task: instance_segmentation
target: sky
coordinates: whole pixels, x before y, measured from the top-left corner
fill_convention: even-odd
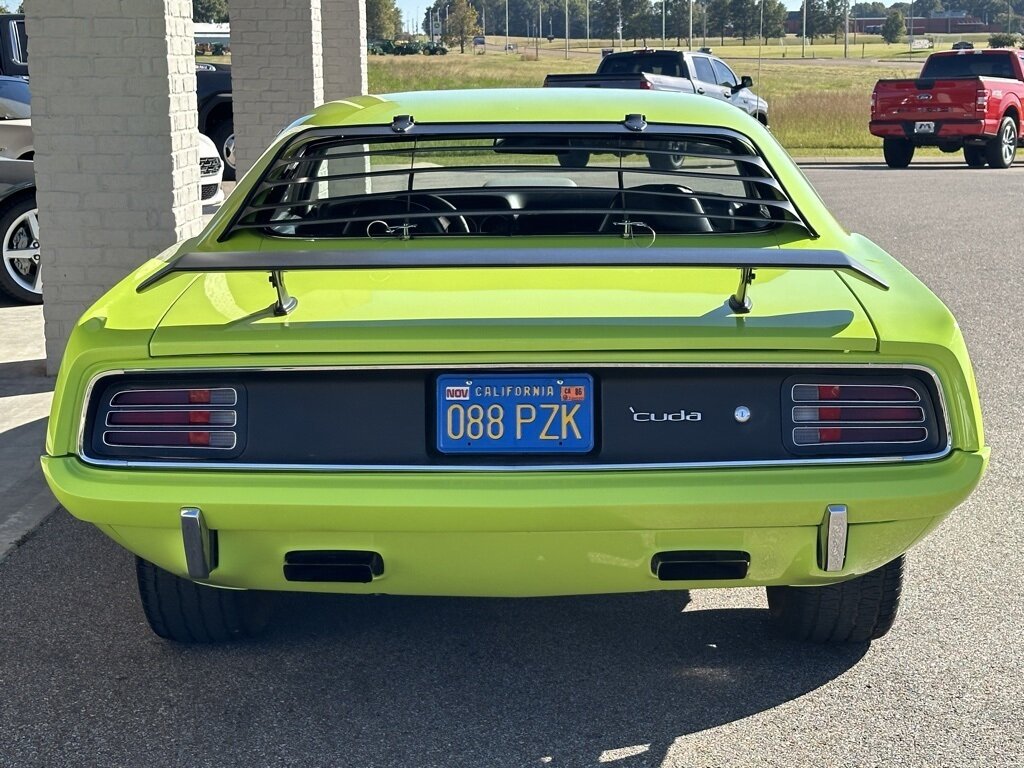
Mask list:
[[[403,20],[415,19],[416,32],[420,30],[423,17],[429,4],[423,0],[397,0],[398,5],[403,14]],[[782,0],[789,10],[796,10],[800,8],[802,0]],[[514,25],[510,24],[510,27],[514,30]]]

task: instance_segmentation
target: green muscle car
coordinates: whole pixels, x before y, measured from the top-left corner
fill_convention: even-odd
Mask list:
[[[157,635],[186,643],[252,636],[268,623],[266,590],[464,596],[537,596],[764,585],[779,629],[806,640],[864,642],[886,634],[898,609],[905,553],[971,493],[988,462],[975,383],[960,329],[944,304],[895,260],[864,237],[844,231],[773,136],[755,120],[726,104],[677,94],[562,89],[428,92],[359,97],[325,105],[283,131],[199,236],[149,260],[94,305],[76,327],[64,355],[42,464],[60,503],[137,555],[137,574],[144,612]]]

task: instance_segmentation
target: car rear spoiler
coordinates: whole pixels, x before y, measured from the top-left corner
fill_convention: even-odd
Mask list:
[[[752,306],[748,291],[757,269],[807,269],[843,271],[884,290],[890,287],[881,277],[843,252],[833,250],[776,249],[590,248],[548,249],[504,249],[358,251],[327,250],[319,251],[262,251],[186,252],[175,257],[138,286],[139,293],[175,273],[205,273],[266,271],[277,293],[274,311],[277,315],[289,314],[297,304],[297,300],[289,295],[285,286],[283,273],[290,271],[365,269],[607,267],[678,267],[739,269],[741,273],[739,288],[728,300],[729,309],[738,314],[748,313]]]

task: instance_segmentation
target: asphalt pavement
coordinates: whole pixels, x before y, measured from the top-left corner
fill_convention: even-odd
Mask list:
[[[782,766],[1024,766],[1023,600],[1022,443],[1020,292],[1024,271],[1019,210],[1024,199],[1024,164],[1008,171],[972,170],[959,162],[922,164],[900,172],[868,164],[819,165],[805,171],[847,228],[867,234],[907,264],[954,310],[968,339],[981,390],[993,463],[980,488],[942,527],[912,551],[903,606],[893,632],[873,645],[826,648],[787,642],[770,631],[761,589],[668,594],[517,600],[281,595],[274,629],[260,641],[217,647],[178,647],[159,640],[146,627],[137,598],[130,554],[60,510],[0,562],[0,766],[386,766],[395,768],[538,766]],[[14,426],[37,441],[40,424]],[[0,306],[0,320],[21,310]]]

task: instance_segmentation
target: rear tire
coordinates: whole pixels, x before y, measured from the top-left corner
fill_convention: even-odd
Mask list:
[[[22,303],[39,304],[43,302],[42,285],[40,279],[41,264],[39,258],[39,230],[35,196],[31,195],[0,206],[0,246],[0,296],[8,296]]]
[[[181,643],[210,643],[249,638],[260,634],[267,626],[269,619],[269,608],[265,596],[252,591],[223,589],[202,585],[174,575],[143,559],[136,557],[136,572],[139,591],[145,616],[153,632],[163,638]]]
[[[891,168],[905,168],[909,165],[914,155],[915,147],[909,140],[896,138],[883,138],[883,153],[886,164]]]
[[[583,150],[569,150],[571,151],[560,152],[556,155],[559,166],[565,168],[583,168],[588,165],[590,157],[590,152]]]
[[[1003,169],[1011,167],[1015,157],[1017,146],[1017,125],[1011,117],[1004,117],[1000,124],[997,134],[994,138],[990,139],[985,148],[987,161],[990,167]]]
[[[685,154],[659,154],[647,154],[649,165],[652,169],[666,171],[676,171],[683,167],[685,160]],[[685,149],[685,145],[680,142],[670,142],[661,147],[667,151],[680,150]]]
[[[979,168],[983,167],[987,164],[986,151],[986,147],[966,145],[964,148],[964,154],[965,160],[968,166],[974,168]]]
[[[767,587],[767,596],[771,618],[785,634],[794,639],[823,643],[840,643],[865,642],[883,637],[891,628],[898,610],[902,588],[905,559],[902,555],[884,566],[861,576],[838,584],[814,587]]]

